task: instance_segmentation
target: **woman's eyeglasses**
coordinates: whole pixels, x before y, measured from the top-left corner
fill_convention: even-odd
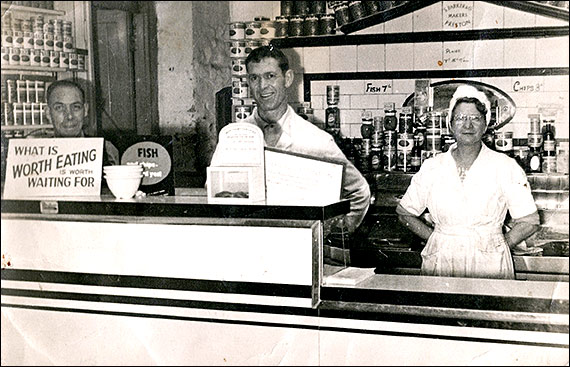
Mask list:
[[[474,124],[477,124],[483,122],[484,120],[483,116],[479,115],[470,115],[458,114],[453,117],[453,122],[460,123],[464,123],[468,121]]]

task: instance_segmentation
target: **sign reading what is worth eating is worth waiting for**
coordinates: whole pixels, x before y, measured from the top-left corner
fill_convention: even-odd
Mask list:
[[[103,144],[103,138],[53,138],[51,139],[11,139],[8,148],[4,194],[4,198],[9,199],[14,198],[54,196],[83,196],[100,195],[101,183]]]

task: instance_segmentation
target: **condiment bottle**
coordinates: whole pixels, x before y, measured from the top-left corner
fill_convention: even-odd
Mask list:
[[[386,103],[384,106],[385,113],[384,122],[384,130],[395,131],[397,127],[398,123],[398,121],[396,115],[395,104],[393,103]]]
[[[410,166],[410,171],[413,172],[418,172],[420,168],[421,164],[421,151],[422,151],[421,147],[422,143],[420,140],[420,136],[418,135],[414,135],[414,145],[412,149],[411,155]]]
[[[371,172],[381,172],[382,170],[382,152],[381,145],[378,143],[372,143],[369,160],[370,160],[370,162],[369,167]]]
[[[368,139],[372,138],[372,136],[374,132],[373,120],[371,111],[362,111],[361,118],[361,132],[362,138]]]
[[[332,85],[327,87],[327,101],[328,107],[325,111],[325,130],[330,133],[334,136],[340,134],[340,111],[338,107],[339,95],[339,85]]]
[[[533,173],[540,173],[542,170],[542,158],[540,150],[540,148],[534,147],[530,147],[529,149],[528,160],[528,167],[527,165],[528,172]]]

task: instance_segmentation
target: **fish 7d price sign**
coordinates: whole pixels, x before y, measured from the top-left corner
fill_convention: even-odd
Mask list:
[[[54,138],[50,139],[11,139],[9,143],[6,167],[6,178],[4,190],[4,198],[75,196],[83,196],[100,195],[103,146],[103,138]]]

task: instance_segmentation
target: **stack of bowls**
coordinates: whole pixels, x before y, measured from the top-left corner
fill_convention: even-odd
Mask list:
[[[143,169],[141,165],[115,165],[113,166],[104,166],[103,168],[104,176],[107,182],[108,187],[115,197],[119,199],[132,198],[137,191],[141,182]]]

